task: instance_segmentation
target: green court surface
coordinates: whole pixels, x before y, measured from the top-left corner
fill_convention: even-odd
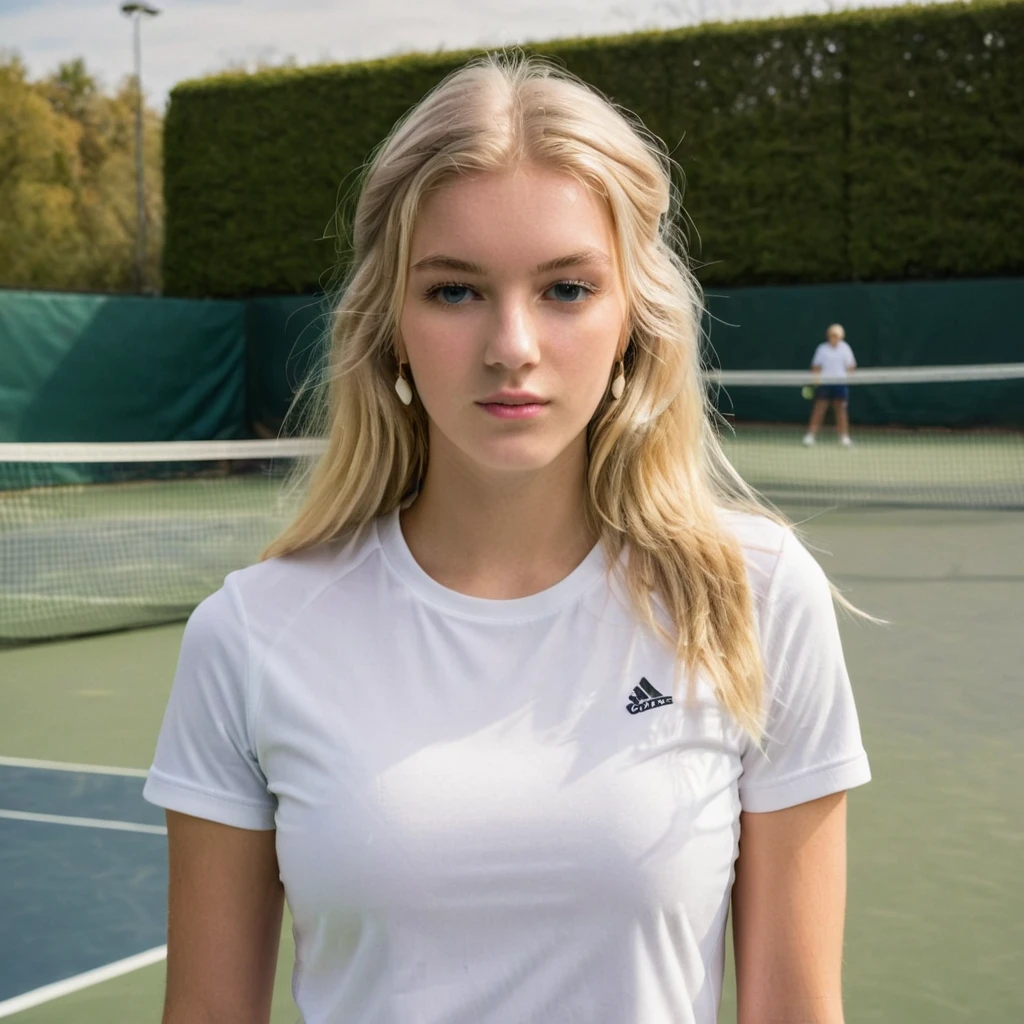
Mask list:
[[[1024,887],[1019,883],[1024,854],[1024,805],[1018,789],[1024,770],[1024,630],[1024,513],[949,509],[862,509],[806,512],[805,533],[829,574],[855,603],[890,623],[879,627],[843,616],[841,626],[875,781],[850,795],[850,872],[845,977],[847,1021],[901,1024],[1008,1023],[1024,1020]],[[5,715],[0,718],[0,756],[147,768],[183,628],[176,625],[0,650]],[[159,1021],[164,964],[157,964],[10,1016],[16,1024],[100,1024]],[[273,1024],[294,1024],[299,1018],[287,992],[293,947],[286,933],[280,964]],[[734,1000],[729,990],[720,1020],[735,1020]]]

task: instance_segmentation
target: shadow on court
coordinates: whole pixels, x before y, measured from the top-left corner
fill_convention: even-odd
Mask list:
[[[848,1021],[929,1024],[976,1021],[1004,1024],[1024,1019],[1024,998],[1018,980],[1024,967],[1024,892],[1018,882],[1024,856],[1024,810],[1016,786],[1024,768],[1024,688],[1020,684],[1024,639],[1019,622],[1024,600],[1024,515],[1018,512],[867,510],[794,512],[823,565],[852,601],[890,623],[879,627],[841,616],[841,629],[875,781],[850,797],[850,875],[845,980]],[[98,1024],[159,1021],[164,966],[159,962],[11,1015],[2,1010],[15,985],[26,992],[102,960],[108,963],[163,943],[165,864],[162,835],[14,817],[0,818],[5,913],[0,919],[0,1013],[21,1024]],[[0,756],[146,768],[170,684],[181,625],[0,651],[6,714],[0,722]],[[142,779],[8,766],[0,770],[0,811],[120,822],[158,828],[162,819],[138,797]],[[287,992],[293,950],[285,930],[273,1024],[294,1024],[298,1017]],[[735,1020],[734,1000],[728,985],[721,1021]]]

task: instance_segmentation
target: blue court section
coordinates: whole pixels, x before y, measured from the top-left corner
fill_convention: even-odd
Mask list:
[[[163,812],[142,801],[143,778],[0,765],[0,1002],[44,985],[86,972],[166,943],[166,839],[165,835],[63,823],[5,818],[2,812],[22,812],[150,826],[163,824]]]

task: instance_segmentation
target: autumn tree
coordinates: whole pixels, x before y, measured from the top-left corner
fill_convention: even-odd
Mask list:
[[[81,59],[62,64],[53,74],[33,82],[18,55],[0,55],[0,285],[23,288],[101,291],[132,291],[135,286],[136,194],[134,138],[135,82],[127,77],[113,93],[107,95]],[[147,281],[151,287],[159,287],[159,257],[162,240],[162,120],[155,111],[144,111],[144,157],[147,209]]]

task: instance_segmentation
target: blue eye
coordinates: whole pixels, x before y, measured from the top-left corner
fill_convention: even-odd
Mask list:
[[[586,285],[577,282],[565,281],[554,285],[548,290],[559,302],[572,303],[578,303],[590,295],[591,291]]]
[[[430,298],[440,301],[442,305],[458,305],[465,304],[465,300],[472,295],[472,289],[464,285],[449,284],[437,286],[429,292]]]

